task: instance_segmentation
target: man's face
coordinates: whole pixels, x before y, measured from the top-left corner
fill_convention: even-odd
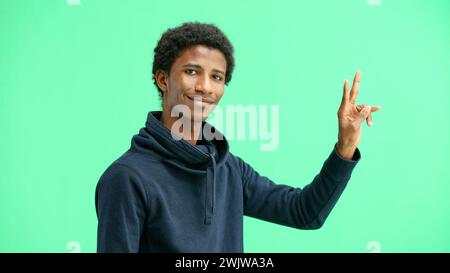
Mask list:
[[[167,81],[167,89],[163,91],[163,111],[171,111],[177,105],[184,105],[188,107],[190,111],[192,120],[205,120],[213,110],[220,100],[224,93],[225,76],[227,63],[224,55],[220,50],[209,48],[203,45],[197,45],[192,47],[185,49],[172,65]]]

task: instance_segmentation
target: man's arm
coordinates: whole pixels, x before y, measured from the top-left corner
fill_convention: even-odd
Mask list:
[[[317,229],[322,226],[345,188],[353,170],[360,158],[360,153],[357,148],[351,161],[343,158],[336,152],[336,144],[333,150],[323,165],[318,175],[316,175],[312,182],[302,189],[280,184],[276,184],[267,177],[262,176],[249,165],[242,161],[240,162],[243,173],[244,207],[244,214],[253,217],[283,225],[301,229]]]
[[[127,166],[116,163],[109,167],[102,176],[97,185],[95,198],[98,221],[97,250],[98,253],[111,252],[119,252],[123,253],[130,252],[139,252],[139,243],[144,224],[146,212],[146,192],[140,181],[134,171]]]

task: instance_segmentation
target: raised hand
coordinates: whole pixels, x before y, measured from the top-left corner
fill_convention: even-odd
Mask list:
[[[345,80],[343,90],[343,97],[338,112],[339,129],[338,136],[338,141],[336,147],[340,156],[346,159],[350,159],[352,158],[357,146],[361,140],[361,125],[365,120],[370,127],[372,124],[372,113],[380,110],[380,106],[371,107],[369,104],[361,104],[357,105],[356,102],[359,90],[361,76],[361,72],[357,71],[354,78],[351,90],[348,90],[348,80]]]

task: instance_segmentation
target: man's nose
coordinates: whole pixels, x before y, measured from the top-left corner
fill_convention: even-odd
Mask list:
[[[195,87],[195,91],[201,93],[206,94],[210,94],[213,92],[212,89],[211,83],[209,78],[206,76],[205,76],[202,75],[197,78],[196,86]]]

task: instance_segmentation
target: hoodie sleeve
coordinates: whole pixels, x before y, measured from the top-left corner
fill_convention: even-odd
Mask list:
[[[119,252],[123,253],[132,252],[139,252],[139,243],[146,216],[146,192],[136,173],[130,167],[116,163],[109,167],[101,177],[97,185],[95,198],[98,221],[97,240],[97,253],[114,252]]]
[[[280,184],[276,184],[267,177],[262,176],[249,165],[240,159],[240,161],[243,178],[244,210],[245,215],[257,218],[275,223],[300,229],[317,229],[322,226],[345,188],[353,170],[360,158],[360,152],[357,148],[351,161],[341,158],[337,153],[335,146],[332,152],[324,163],[319,173],[315,177],[312,182],[302,189]]]

